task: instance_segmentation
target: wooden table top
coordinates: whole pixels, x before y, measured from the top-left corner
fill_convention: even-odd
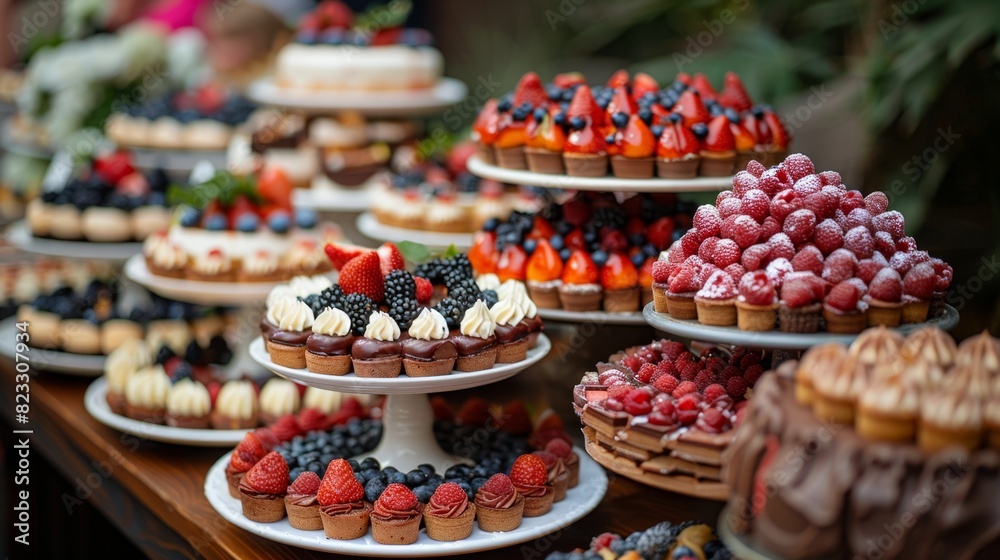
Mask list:
[[[98,480],[92,495],[83,497],[100,510],[151,558],[203,557],[216,559],[315,558],[332,556],[284,545],[248,533],[226,522],[214,511],[203,494],[204,476],[212,464],[227,450],[183,447],[141,440],[103,426],[86,413],[83,402],[84,393],[91,380],[43,373],[32,378],[30,429],[34,430],[32,445],[69,480]],[[609,472],[610,487],[599,508],[577,523],[557,533],[510,548],[456,558],[494,559],[516,557],[543,558],[553,550],[565,551],[587,546],[591,538],[607,530],[625,534],[665,521],[703,520],[714,524],[722,505],[649,488]],[[11,361],[0,360],[0,400],[13,403],[14,372]],[[13,408],[5,406],[4,421],[13,426]],[[575,419],[566,416],[567,425]]]

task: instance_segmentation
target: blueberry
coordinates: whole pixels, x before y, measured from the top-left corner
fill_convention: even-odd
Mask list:
[[[407,480],[406,475],[400,472],[396,471],[386,477],[389,484],[397,483],[406,485]]]
[[[496,230],[500,224],[499,219],[495,217],[491,217],[485,222],[483,226],[483,230],[487,232],[491,232]]]
[[[692,557],[697,557],[693,550],[686,546],[682,545],[675,548],[672,555],[672,558],[677,559]]]
[[[471,486],[473,493],[477,493],[480,488],[485,485],[489,478],[480,477],[474,478],[471,482]]]
[[[563,237],[557,234],[550,237],[550,244],[555,251],[560,251],[565,247]]]
[[[522,247],[527,254],[529,255],[533,253],[537,246],[537,241],[534,239],[527,239],[523,242]]]
[[[707,106],[708,111],[710,116],[714,118],[723,114],[725,110],[721,106],[714,104]]]
[[[662,135],[664,128],[662,125],[654,125],[651,127],[651,131],[655,138],[659,138]]]
[[[221,214],[214,214],[205,219],[204,228],[211,231],[221,231],[226,230],[228,226],[228,222],[225,216]]]
[[[722,548],[722,544],[718,541],[709,541],[702,546],[702,550],[706,558],[711,558],[718,550]]]
[[[195,209],[186,205],[180,211],[180,225],[184,227],[196,227],[200,219],[200,213]]]
[[[764,107],[759,105],[751,107],[751,112],[754,116],[754,117],[758,119],[762,118],[765,112]]]
[[[570,257],[572,253],[572,252],[569,248],[565,248],[558,252],[562,261],[567,261]]]
[[[317,222],[317,215],[314,209],[308,208],[300,208],[295,210],[295,219],[296,225],[300,228],[306,229],[315,227]]]
[[[671,123],[676,124],[682,122],[683,118],[679,113],[672,113],[669,115],[669,119]]]
[[[290,480],[294,481],[303,472],[303,469],[298,468],[294,468],[289,471],[289,474]]]
[[[616,140],[616,139],[614,134],[608,134],[605,139],[605,142],[610,145],[611,145],[615,144]]]
[[[574,130],[581,130],[586,127],[586,122],[583,118],[578,116],[574,116],[569,119],[570,125]]]
[[[708,131],[707,125],[704,123],[696,123],[691,126],[691,130],[697,138],[702,139],[707,135]]]
[[[369,457],[360,462],[360,468],[362,471],[372,469],[379,470],[381,466],[378,461],[378,460],[373,457]]]
[[[158,191],[152,191],[147,195],[145,204],[151,206],[166,206],[166,196],[164,192]]]
[[[561,110],[555,114],[553,118],[553,122],[558,125],[564,127],[567,125],[567,114]]]
[[[537,122],[541,122],[545,118],[547,114],[547,110],[543,107],[539,107],[535,109],[533,114],[534,118]]]
[[[628,238],[630,243],[635,246],[641,246],[645,241],[645,235],[639,232],[631,234]]]
[[[358,483],[363,486],[365,485],[366,481],[365,477],[360,473],[354,473],[354,476]]]
[[[356,472],[360,470],[360,466],[358,462],[354,459],[348,459],[347,461],[351,468]],[[336,447],[341,447],[343,443],[338,443],[337,437],[341,434],[335,434],[332,439],[332,444]]]
[[[387,486],[381,479],[377,478],[367,482],[364,487],[365,499],[370,502],[375,502]]]
[[[426,483],[428,477],[422,470],[414,469],[406,474],[406,485],[412,488],[423,485]]]
[[[236,230],[243,232],[255,232],[259,225],[259,219],[257,215],[251,212],[246,212],[239,216],[236,223]]]
[[[629,118],[628,114],[621,112],[616,112],[612,117],[612,121],[615,127],[620,128],[618,129],[624,128],[627,126]]]
[[[463,481],[458,483],[458,486],[462,488],[466,493],[470,501],[474,499],[474,495],[471,487],[468,482]]]
[[[659,103],[664,109],[669,110],[675,105],[677,101],[676,97],[667,93],[659,97]]]
[[[648,244],[643,245],[642,250],[646,257],[658,257],[660,250],[656,246],[651,243],[646,243]]]
[[[644,107],[639,110],[638,115],[640,119],[648,125],[652,119],[652,112],[648,107]]]
[[[440,475],[436,474],[429,477],[428,480],[427,485],[436,490],[436,488],[440,486],[444,481]]]
[[[311,462],[308,467],[308,470],[312,472],[321,477],[325,474],[325,466],[317,461]]]
[[[563,90],[562,97],[562,101],[567,103],[571,102],[575,93],[575,88],[567,88]]]
[[[279,210],[272,212],[268,218],[268,227],[276,233],[286,233],[291,226],[291,220],[289,214],[283,210]]]
[[[606,110],[610,102],[611,98],[607,96],[601,96],[595,99],[598,106],[602,109]]]
[[[553,84],[549,84],[546,88],[546,93],[549,100],[553,101],[557,101],[561,99],[563,92],[562,88]]]
[[[497,108],[499,112],[507,112],[511,110],[512,106],[512,101],[511,96],[507,95],[502,97],[498,102]]]
[[[740,121],[739,116],[735,110],[731,108],[726,108],[724,112],[725,116],[732,123],[736,123]]]
[[[645,261],[646,257],[644,253],[640,251],[631,256],[631,260],[633,264],[636,268],[640,268]]]
[[[572,224],[568,222],[562,221],[556,225],[556,230],[559,234],[564,236],[570,233],[574,229]]]
[[[417,466],[417,468],[423,472],[429,477],[435,474],[436,468],[432,465],[424,463]]]
[[[376,468],[364,468],[359,472],[362,474],[366,481],[376,478],[381,476],[381,471]]]
[[[430,486],[424,485],[416,487],[412,490],[418,500],[422,503],[428,503],[433,495],[435,489],[432,489]]]
[[[674,242],[674,241],[678,241],[683,234],[680,230],[675,229],[673,232],[671,241]]]

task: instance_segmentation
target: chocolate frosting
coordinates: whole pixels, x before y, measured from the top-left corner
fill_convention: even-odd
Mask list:
[[[428,514],[438,517],[449,518],[456,518],[462,515],[468,507],[468,498],[463,496],[462,500],[456,503],[444,503],[434,494],[428,504]]]
[[[245,476],[240,480],[239,487],[240,492],[256,498],[282,498],[284,494],[272,494],[260,492],[250,486]]]
[[[551,487],[549,484],[535,485],[522,485],[514,482],[514,486],[518,493],[526,497],[540,497],[545,495]]]
[[[503,494],[496,494],[481,488],[475,496],[475,502],[477,505],[496,509],[507,509],[513,506],[516,501],[518,495],[517,491],[512,489],[511,493]]]
[[[426,361],[443,360],[455,358],[457,355],[456,345],[448,339],[438,340],[426,340],[415,338],[409,338],[401,341],[402,353],[407,358],[422,361]]]
[[[332,516],[334,515],[350,513],[354,511],[364,509],[366,504],[362,501],[355,502],[351,502],[342,504],[332,504],[321,506],[321,511],[326,514]]]
[[[270,341],[293,346],[305,346],[309,337],[313,334],[311,331],[287,331],[276,329],[271,335]]]
[[[421,514],[420,507],[421,509],[419,502],[414,509],[402,511],[394,510],[388,508],[380,501],[376,501],[371,515],[385,521],[396,520],[406,520],[411,519]]]
[[[495,335],[499,343],[508,343],[516,341],[526,337],[529,333],[528,325],[523,321],[513,325],[497,325],[495,329]]]
[[[259,321],[259,329],[262,337],[268,340],[272,339],[273,335],[279,328],[268,321],[265,314]]]
[[[288,494],[285,498],[286,503],[293,505],[304,507],[314,506],[318,504],[317,495],[314,494],[310,495],[292,494]]]
[[[351,354],[354,359],[367,360],[379,358],[399,356],[402,352],[402,348],[399,341],[381,341],[365,338],[357,338],[352,346]]]
[[[520,322],[527,326],[529,334],[530,333],[540,332],[544,330],[543,319],[537,315],[531,319],[526,317]]]
[[[339,336],[333,336],[317,333],[313,333],[306,341],[307,350],[315,354],[326,356],[342,356],[351,354],[352,347],[356,339],[353,335]]]
[[[494,346],[496,340],[495,336],[485,339],[463,335],[457,330],[452,330],[449,339],[455,346],[459,356],[468,356],[480,353]]]

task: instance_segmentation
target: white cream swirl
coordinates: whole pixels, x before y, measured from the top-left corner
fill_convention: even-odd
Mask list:
[[[531,299],[523,282],[511,280],[507,282],[515,282],[510,290],[508,295],[519,307],[526,318],[533,319],[537,313],[537,307]]]
[[[499,287],[494,288],[496,292],[499,299],[508,299],[516,288],[519,283],[516,279],[508,279],[498,286]]]
[[[265,413],[276,416],[293,413],[298,410],[300,403],[300,399],[299,392],[295,384],[290,381],[284,379],[272,378],[265,383],[259,395],[259,402],[260,410]]]
[[[132,373],[152,364],[153,357],[148,345],[141,339],[130,339],[125,341],[106,358],[104,372],[107,377],[109,386],[112,392],[124,393],[125,383]]]
[[[476,279],[476,283],[480,290],[498,290],[501,285],[499,278],[496,274],[490,273],[480,274]]]
[[[40,285],[40,279],[35,273],[22,270],[17,279],[13,291],[15,301],[23,303],[32,301],[37,298],[40,292],[39,283]]]
[[[249,381],[231,380],[223,385],[219,392],[216,402],[216,410],[231,419],[242,420],[251,419],[255,414],[257,406],[257,399],[252,385]]]
[[[524,317],[524,312],[511,298],[502,299],[490,309],[490,314],[497,326],[517,325]]]
[[[304,297],[314,294],[318,294],[328,287],[332,286],[332,282],[328,277],[320,275],[314,276],[297,276],[293,278],[288,285],[294,295],[300,297]]]
[[[165,234],[161,233],[155,233],[150,235],[149,235],[143,243],[143,247],[142,252],[144,256],[151,257],[153,256],[159,247],[167,242],[167,238]]]
[[[296,300],[282,310],[282,313],[276,317],[280,320],[277,324],[281,330],[292,332],[302,332],[311,328],[314,322],[314,315],[311,308],[302,301]]]
[[[171,388],[166,404],[167,412],[172,415],[186,417],[204,417],[211,411],[211,400],[207,388],[199,382],[191,379],[182,379]]]
[[[193,269],[200,274],[207,276],[212,276],[222,274],[231,270],[231,262],[221,251],[212,251],[205,255],[195,259]],[[154,255],[154,261],[156,260]]]
[[[280,322],[280,318],[285,314],[288,308],[299,302],[295,296],[288,294],[277,296],[270,304],[266,316],[268,322],[275,326],[278,326]]]
[[[327,307],[315,320],[312,327],[314,333],[330,336],[346,336],[350,331],[352,322],[349,316],[341,310],[333,307]]]
[[[343,398],[343,394],[338,392],[309,387],[307,389],[303,398],[303,408],[310,408],[315,409],[325,414],[330,414],[335,412],[340,409]]]
[[[377,311],[372,313],[365,331],[364,337],[370,339],[389,342],[397,340],[400,336],[400,329],[397,323],[385,312]]]
[[[408,332],[411,337],[424,340],[442,340],[448,337],[449,330],[445,318],[437,311],[433,309],[425,307],[421,311],[417,318],[413,320]]]
[[[242,270],[247,274],[253,276],[263,276],[272,274],[278,270],[279,263],[277,257],[266,251],[257,251],[248,258],[244,259],[242,266]]]
[[[266,306],[269,310],[279,299],[287,297],[295,297],[293,292],[287,284],[280,284],[272,288],[266,299]]]
[[[485,303],[481,300],[477,300],[471,308],[467,310],[460,324],[460,331],[463,335],[476,338],[487,339],[493,336],[495,331],[496,323]]]
[[[175,270],[183,267],[187,264],[188,256],[180,247],[164,242],[156,247],[151,257],[155,266],[164,270]]]
[[[161,365],[155,365],[143,369],[130,376],[126,385],[125,397],[128,403],[132,405],[149,409],[165,409],[168,396],[171,386],[170,381]]]

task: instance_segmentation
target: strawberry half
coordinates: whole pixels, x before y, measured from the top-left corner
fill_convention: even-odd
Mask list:
[[[718,94],[714,89],[710,82],[704,74],[699,72],[694,75],[691,82],[691,87],[697,91],[703,100],[717,99]]]
[[[377,502],[390,511],[397,512],[406,512],[415,510],[419,503],[416,497],[408,487],[400,483],[392,483],[386,488],[378,498]]]
[[[624,69],[619,69],[607,80],[606,86],[610,88],[616,88],[629,86],[630,78],[628,72]]]
[[[642,98],[647,93],[658,94],[660,88],[656,80],[651,76],[643,72],[638,72],[633,78],[632,95],[633,99],[638,100]]]
[[[384,278],[381,271],[381,261],[378,254],[374,252],[367,252],[347,262],[340,271],[339,283],[345,293],[362,293],[376,302],[382,302],[384,294]]]
[[[339,270],[343,268],[346,263],[357,257],[369,252],[370,250],[355,246],[337,243],[327,243],[324,249],[334,269]]]
[[[243,480],[250,488],[259,493],[271,495],[283,495],[288,487],[289,479],[289,470],[286,462],[278,452],[271,452],[266,455],[248,471]]]
[[[509,477],[514,485],[523,487],[540,486],[546,484],[548,477],[548,471],[543,460],[535,455],[525,454],[517,458],[511,468]]]
[[[235,472],[246,472],[262,458],[267,454],[263,445],[257,436],[253,433],[249,431],[240,442],[232,454],[230,460],[230,465]]]
[[[564,266],[562,277],[562,281],[567,284],[595,284],[599,282],[600,274],[599,269],[587,252],[580,250],[575,250],[571,254]]]
[[[515,108],[520,106],[525,103],[529,103],[532,107],[539,107],[549,100],[539,76],[533,72],[528,72],[521,77],[515,90],[513,100],[513,104]]]
[[[579,72],[570,72],[568,73],[557,74],[553,79],[553,84],[561,88],[566,88],[581,84],[585,84],[586,82],[585,76]]]
[[[577,88],[567,111],[567,118],[579,117],[590,120],[591,123],[598,124],[602,122],[604,112],[594,99],[590,88],[586,85],[582,85]]]
[[[380,246],[376,251],[379,254],[381,271],[384,277],[394,270],[401,270],[405,268],[405,263],[403,255],[393,243],[387,242]]]
[[[739,112],[745,111],[750,109],[752,105],[750,98],[738,76],[732,72],[726,72],[723,91],[719,94],[718,99],[719,103],[724,107],[731,108]]]
[[[695,90],[688,89],[681,94],[673,109],[683,117],[683,124],[689,127],[697,123],[708,122],[711,117],[700,96]]]
[[[537,243],[537,247],[528,261],[526,271],[526,279],[538,282],[545,282],[559,279],[562,273],[563,265],[558,253],[551,245],[547,239],[539,239]]]
[[[609,255],[606,263],[601,272],[601,283],[604,288],[608,290],[616,290],[629,289],[638,285],[638,273],[634,265],[630,259],[620,252],[614,252]]]
[[[727,117],[723,115],[719,115],[710,121],[708,127],[708,133],[705,138],[703,144],[704,149],[711,151],[723,151],[736,150],[735,138],[730,127],[730,123]]]

